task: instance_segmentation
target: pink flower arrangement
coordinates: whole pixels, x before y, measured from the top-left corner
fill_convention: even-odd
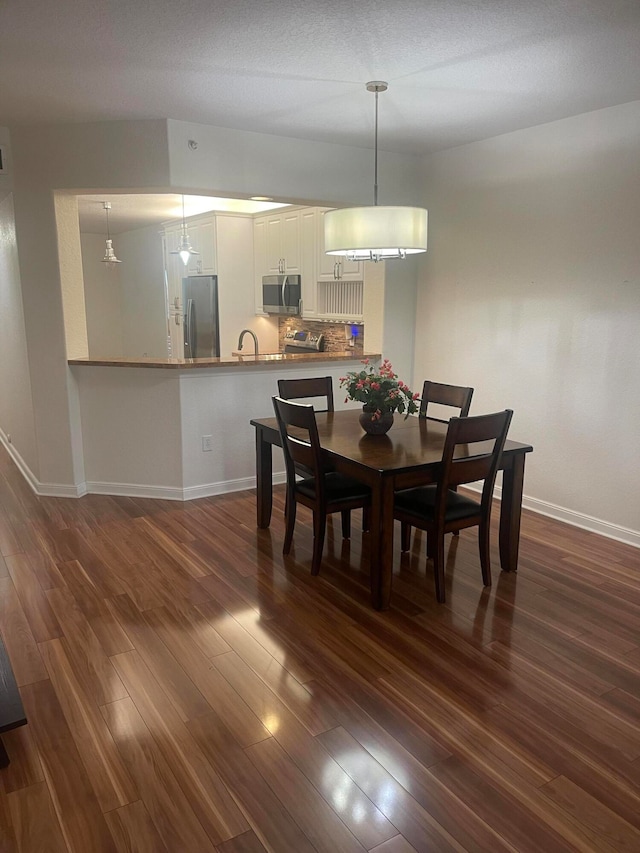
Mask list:
[[[371,412],[371,420],[376,421],[385,413],[398,411],[405,414],[405,419],[410,414],[414,414],[418,411],[419,395],[415,393],[402,381],[398,379],[388,359],[384,359],[377,372],[371,364],[369,358],[362,361],[365,368],[359,371],[350,372],[345,376],[340,378],[340,386],[346,388],[347,395],[345,402],[349,399],[363,403],[364,412]]]

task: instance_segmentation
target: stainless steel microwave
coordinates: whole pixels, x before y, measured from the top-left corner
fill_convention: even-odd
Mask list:
[[[301,295],[301,275],[270,275],[262,277],[263,297],[263,312],[273,314],[299,314]]]

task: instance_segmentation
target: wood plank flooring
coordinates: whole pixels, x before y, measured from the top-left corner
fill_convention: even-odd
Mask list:
[[[283,492],[277,489],[271,530],[256,530],[254,492],[180,503],[94,496],[71,500],[35,497],[6,454],[0,449],[0,627],[30,723],[3,736],[12,764],[0,773],[0,853],[126,853],[310,853],[476,851],[531,853],[640,851],[640,551],[531,514],[524,515],[519,573],[502,575],[493,549],[494,586],[483,590],[474,530],[448,541],[447,604],[437,605],[421,533],[402,559],[396,547],[392,610],[379,614],[369,607],[367,540],[354,513],[352,541],[340,540],[339,519],[330,521],[321,576],[311,577],[311,517],[300,509],[292,556],[282,558]]]

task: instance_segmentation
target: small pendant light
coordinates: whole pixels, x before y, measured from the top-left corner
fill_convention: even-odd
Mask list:
[[[111,208],[111,203],[104,200],[103,205],[106,217],[106,229],[107,235],[106,240],[105,253],[102,261],[106,266],[107,269],[114,269],[116,265],[122,263],[116,256],[112,244],[112,239],[110,238],[109,221],[109,211]]]
[[[178,254],[182,260],[185,266],[187,266],[191,255],[197,255],[200,253],[191,246],[188,236],[185,215],[184,195],[182,195],[182,231],[180,244],[177,249],[171,251],[170,254]]]
[[[374,206],[336,209],[325,213],[324,220],[325,254],[343,256],[353,260],[368,260],[377,261],[405,257],[409,254],[421,253],[427,251],[427,210],[422,208],[398,206],[378,206],[378,94],[387,90],[388,84],[383,81],[372,81],[366,84],[366,90],[375,93],[375,121]]]

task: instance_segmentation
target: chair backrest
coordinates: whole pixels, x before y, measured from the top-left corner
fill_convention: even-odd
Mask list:
[[[484,480],[481,503],[484,512],[490,507],[495,481],[508,430],[513,414],[512,410],[507,409],[501,412],[471,417],[452,418],[449,423],[444,445],[441,474],[438,480],[438,495],[436,499],[436,512],[444,515],[447,489],[466,483]]]
[[[319,377],[300,379],[282,379],[278,380],[278,389],[279,397],[285,400],[293,400],[307,398],[325,397],[327,402],[326,409],[316,409],[316,411],[334,411],[334,404],[332,382],[332,376]]]
[[[451,385],[434,382],[428,380],[424,382],[419,417],[426,417],[429,403],[444,405],[460,409],[459,417],[467,417],[469,410],[474,389],[469,387]]]
[[[272,397],[273,403],[281,438],[287,477],[287,485],[289,489],[294,488],[296,472],[301,468],[315,477],[317,482],[316,493],[322,493],[323,470],[321,449],[313,405],[306,405],[287,401],[279,397]]]

